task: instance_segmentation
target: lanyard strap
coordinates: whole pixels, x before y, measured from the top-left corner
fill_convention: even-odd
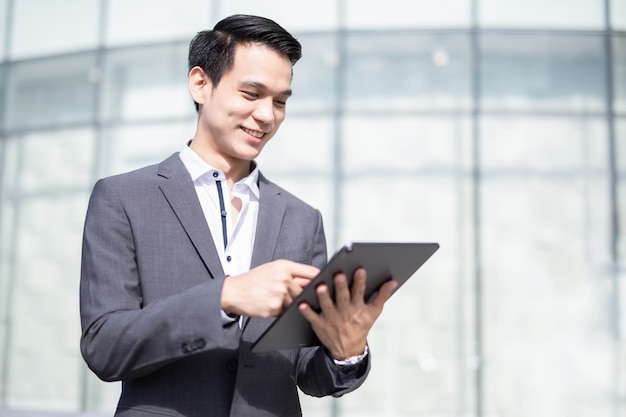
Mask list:
[[[227,214],[224,201],[223,193],[221,185],[221,181],[216,181],[219,199],[222,228],[223,235],[224,249],[226,249],[228,240],[227,239],[227,229],[226,218]]]

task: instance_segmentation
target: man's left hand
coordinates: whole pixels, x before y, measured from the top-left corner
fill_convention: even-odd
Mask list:
[[[366,304],[364,298],[367,275],[363,268],[359,268],[354,273],[352,287],[349,288],[346,274],[340,273],[334,276],[335,296],[335,303],[331,298],[328,287],[324,284],[319,285],[316,289],[321,311],[317,313],[306,303],[300,303],[299,308],[300,312],[310,323],[317,336],[335,360],[343,360],[363,353],[367,342],[367,336],[372,326],[382,312],[384,305],[397,285],[396,281],[391,280],[382,285],[376,297],[370,302]]]

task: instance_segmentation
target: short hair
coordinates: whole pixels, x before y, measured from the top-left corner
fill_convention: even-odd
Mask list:
[[[257,43],[268,47],[280,54],[287,57],[293,66],[301,57],[301,45],[289,32],[272,20],[263,17],[239,14],[225,18],[217,23],[212,30],[198,32],[189,44],[188,67],[189,72],[195,66],[200,67],[210,78],[214,88],[218,85],[224,75],[230,71],[234,64],[234,55],[235,47],[239,45]],[[197,111],[199,108],[198,103],[194,103]]]

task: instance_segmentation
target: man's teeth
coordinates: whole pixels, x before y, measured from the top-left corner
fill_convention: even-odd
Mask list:
[[[262,138],[264,135],[264,133],[262,132],[252,130],[244,128],[241,128],[248,134],[257,138]]]

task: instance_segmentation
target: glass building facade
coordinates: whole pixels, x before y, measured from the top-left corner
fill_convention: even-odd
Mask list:
[[[97,178],[154,163],[179,150],[195,130],[195,112],[186,87],[186,51],[190,37],[231,13],[259,14],[275,19],[302,41],[304,56],[296,66],[286,122],[258,161],[265,175],[323,211],[331,253],[346,241],[438,241],[442,249],[391,300],[370,335],[374,369],[362,388],[338,400],[302,397],[304,416],[457,416],[614,417],[626,415],[626,107],[626,0],[318,0],[313,2],[249,0],[0,0],[0,416],[17,413],[112,414],[121,385],[101,382],[85,367],[79,352],[78,288],[82,226],[90,190]]]

